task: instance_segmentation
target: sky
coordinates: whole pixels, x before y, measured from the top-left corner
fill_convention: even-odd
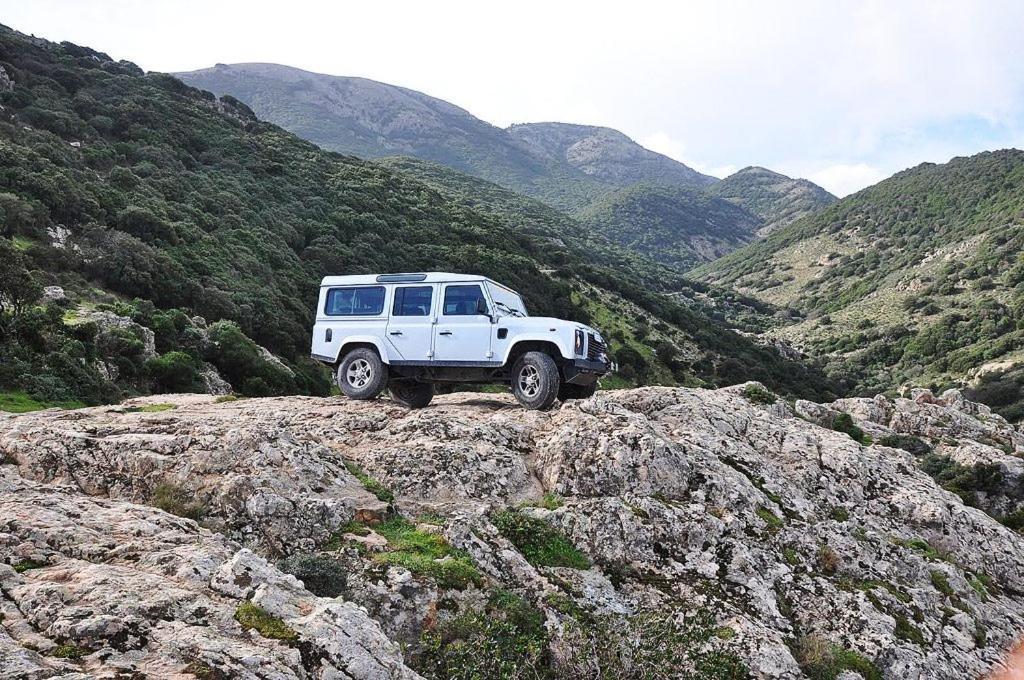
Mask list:
[[[0,23],[48,39],[86,45],[153,71],[184,71],[225,63],[269,61],[334,75],[359,76],[408,87],[445,99],[498,126],[521,122],[556,121],[603,125],[621,130],[644,145],[709,174],[723,176],[752,164],[815,181],[839,196],[849,194],[910,166],[1000,148],[1024,146],[1024,1],[942,1],[690,2],[520,0],[514,3],[379,0],[354,2],[195,0],[0,0]]]

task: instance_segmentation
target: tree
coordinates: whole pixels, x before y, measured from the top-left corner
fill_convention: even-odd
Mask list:
[[[13,246],[12,242],[0,237],[0,330],[6,326],[5,317],[17,317],[30,305],[38,299],[41,293],[41,289],[32,276],[27,267],[28,262],[24,255]]]

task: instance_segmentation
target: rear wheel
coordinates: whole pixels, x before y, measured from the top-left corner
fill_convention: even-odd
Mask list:
[[[558,396],[560,383],[560,377],[557,365],[549,355],[538,351],[532,351],[526,353],[515,362],[512,372],[512,390],[519,403],[529,409],[544,410],[550,408]]]
[[[585,399],[591,397],[596,393],[598,385],[596,381],[589,385],[579,385],[564,383],[561,386],[558,393],[558,399],[563,402],[570,399]]]
[[[402,406],[412,409],[423,408],[430,404],[434,395],[434,388],[432,384],[413,380],[393,380],[387,385],[393,400]]]
[[[382,392],[387,382],[387,368],[375,351],[367,348],[357,348],[348,353],[339,364],[336,377],[339,388],[349,398],[360,400],[366,400],[375,398]]]

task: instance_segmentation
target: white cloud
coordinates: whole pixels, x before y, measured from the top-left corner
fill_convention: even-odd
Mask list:
[[[838,197],[842,197],[878,182],[886,177],[887,173],[864,163],[854,164],[837,164],[826,167],[809,174],[808,179],[823,187]]]
[[[676,160],[702,173],[720,178],[725,177],[735,172],[740,168],[731,164],[716,166],[688,158],[685,152],[686,147],[683,143],[672,138],[666,133],[659,131],[636,140],[640,145]]]

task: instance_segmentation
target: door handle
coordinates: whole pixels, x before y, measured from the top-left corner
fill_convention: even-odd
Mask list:
[[[403,334],[402,331],[393,331],[389,333],[391,334],[389,335],[398,336]]]
[[[452,331],[442,331],[438,333],[441,335],[449,336],[453,334]]]

